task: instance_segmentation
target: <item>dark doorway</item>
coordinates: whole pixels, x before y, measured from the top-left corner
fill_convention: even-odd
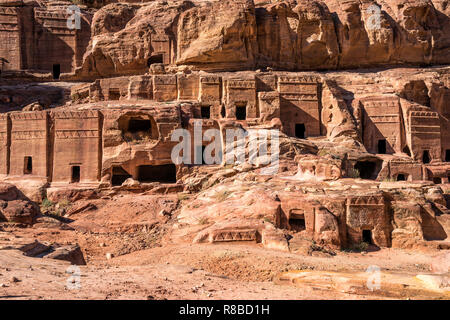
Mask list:
[[[120,90],[118,89],[109,89],[109,94],[108,99],[111,100],[120,100]]]
[[[226,110],[225,106],[222,106],[221,109],[221,117],[224,118],[226,117]]]
[[[406,178],[404,174],[398,174],[397,177],[397,181],[406,181]]]
[[[442,179],[438,177],[434,177],[433,179],[433,183],[437,184],[441,184],[442,183]]]
[[[138,166],[138,180],[141,182],[153,182],[172,183],[176,183],[176,166],[173,164],[169,164],[165,165],[154,165],[156,166],[146,165]]]
[[[24,174],[32,174],[33,169],[32,164],[32,157],[28,156],[27,155],[24,159]]]
[[[239,120],[246,120],[246,106],[236,106],[236,119]]]
[[[111,182],[112,186],[121,186],[127,179],[132,177],[131,175],[120,166],[116,166],[112,167],[112,173]]]
[[[80,182],[80,166],[72,166],[71,171],[71,183],[76,183]]]
[[[298,123],[296,124],[295,125],[295,135],[296,137],[301,139],[305,139],[306,137],[305,133],[306,131],[305,125],[302,123]]]
[[[355,166],[354,168],[358,170],[360,174],[360,178],[363,179],[375,179],[374,175],[375,175],[376,168],[377,164],[375,162],[367,161],[358,161]]]
[[[408,146],[406,146],[403,148],[403,152],[409,156],[411,156],[411,154],[410,150]]]
[[[52,71],[53,79],[58,80],[60,77],[60,64],[53,64]]]
[[[147,66],[149,67],[153,64],[162,64],[163,62],[163,54],[158,54],[150,57],[147,61]]]
[[[297,215],[294,217],[290,217],[289,222],[290,229],[294,231],[301,231],[306,229],[304,217],[298,216]]]
[[[370,245],[373,244],[372,237],[372,231],[370,230],[363,230],[362,233],[362,241]]]
[[[447,149],[445,153],[445,160],[446,162],[450,162],[450,150]]]
[[[148,119],[133,119],[133,118],[129,120],[128,125],[128,129],[127,131],[131,133],[142,132],[146,132],[151,131],[151,121]]]
[[[423,151],[423,154],[422,161],[425,165],[426,164],[430,163],[431,160],[430,155],[428,150],[424,150],[426,151]]]
[[[387,143],[385,139],[381,139],[383,140],[378,140],[378,153],[381,154],[386,154],[387,148]]]
[[[202,152],[201,150],[202,154],[202,165],[206,165],[207,164],[205,160],[205,152],[206,146],[204,145],[202,145]]]
[[[209,106],[202,106],[201,109],[201,118],[206,119],[210,119],[210,111],[211,107]]]

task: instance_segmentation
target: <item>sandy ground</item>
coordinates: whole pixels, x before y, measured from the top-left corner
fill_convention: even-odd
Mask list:
[[[371,265],[379,266],[382,271],[414,276],[418,274],[431,273],[431,263],[442,256],[442,253],[417,252],[392,249],[386,249],[365,254],[340,252],[335,256],[306,256],[265,249],[257,244],[248,244],[182,244],[137,251],[116,258],[108,259],[99,257],[86,266],[70,267],[70,263],[56,260],[26,257],[18,250],[0,250],[0,299],[379,299],[392,298],[382,293],[383,283],[380,291],[367,294],[354,294],[337,290],[324,289],[316,286],[297,286],[290,284],[278,284],[275,280],[281,272],[292,270],[351,272],[364,272]],[[427,299],[448,299],[448,296],[437,293]],[[394,297],[407,299],[424,298],[420,295],[412,296],[405,295]]]
[[[428,248],[410,250],[389,248],[363,253],[353,253],[337,251],[335,256],[320,252],[314,252],[310,255],[268,249],[257,243],[245,242],[210,244],[193,244],[181,237],[175,241],[170,232],[174,220],[157,214],[163,205],[176,203],[176,197],[158,196],[138,196],[130,195],[92,201],[97,209],[71,215],[71,222],[66,224],[39,223],[30,228],[22,228],[12,225],[0,225],[0,299],[450,299],[450,295],[441,290],[423,293],[425,286],[414,277],[420,274],[436,275],[436,265],[449,264],[450,254],[447,250],[439,250]],[[45,244],[79,244],[88,265],[73,268],[69,262],[43,258],[28,257],[16,248],[21,244],[31,243],[36,240]],[[365,270],[374,265],[383,273],[379,290],[366,290],[366,280],[372,275]],[[314,282],[280,281],[282,277],[289,278],[299,272],[306,272]],[[398,290],[392,294],[388,289],[391,282],[399,283],[402,288],[419,286],[417,290]],[[349,284],[353,274],[358,274],[359,284]],[[342,286],[335,284],[343,279],[346,285]]]

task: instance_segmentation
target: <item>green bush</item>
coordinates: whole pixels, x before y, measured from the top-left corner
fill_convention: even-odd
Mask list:
[[[54,203],[48,199],[46,197],[42,202],[41,206],[44,208],[49,208],[54,205]]]

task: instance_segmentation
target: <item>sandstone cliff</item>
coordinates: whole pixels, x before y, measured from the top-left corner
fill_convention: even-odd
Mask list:
[[[343,1],[331,0],[324,1],[302,0],[278,1],[226,0],[222,1],[155,1],[142,4],[118,3],[110,4],[97,11],[92,23],[92,38],[81,68],[77,69],[77,76],[87,78],[104,77],[116,75],[144,74],[152,62],[159,62],[168,65],[187,65],[200,70],[228,71],[269,67],[290,70],[342,69],[391,65],[424,65],[445,64],[450,62],[450,11],[445,0],[391,0],[375,2],[347,0]]]

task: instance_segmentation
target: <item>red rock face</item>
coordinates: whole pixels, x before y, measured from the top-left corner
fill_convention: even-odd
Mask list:
[[[0,220],[14,223],[27,224],[32,224],[34,218],[38,215],[39,211],[39,207],[34,203],[24,196],[22,192],[18,190],[15,186],[5,183],[1,183],[0,188]]]
[[[112,4],[102,8],[95,15],[92,25],[92,39],[82,67],[77,73],[78,77],[110,76],[120,74],[141,74],[145,72],[146,62],[160,56],[160,61],[166,64],[188,65],[199,69],[213,71],[231,71],[270,66],[290,70],[342,69],[402,64],[441,64],[449,62],[448,50],[450,39],[446,30],[450,24],[447,9],[440,3],[434,4],[430,1],[384,1],[380,8],[371,3],[361,4],[355,1],[333,2],[308,1],[290,1],[273,4],[268,4],[250,1],[229,1],[193,3],[189,2],[174,2],[170,4],[157,2],[142,5],[130,4]]]
[[[2,179],[12,181],[32,199],[42,201],[45,196],[55,201],[97,199],[121,192],[159,194],[186,192],[192,199],[179,207],[180,232],[193,242],[249,241],[262,243],[269,248],[291,250],[289,237],[294,237],[292,244],[305,240],[334,248],[347,248],[366,242],[379,247],[407,247],[447,238],[448,210],[444,199],[450,176],[449,72],[450,54],[449,10],[445,1],[383,1],[380,6],[371,2],[347,1],[277,1],[225,0],[221,1],[154,1],[142,3],[112,3],[99,8],[93,15],[83,10],[81,30],[61,32],[66,3],[19,4],[11,1],[0,2],[0,26],[8,25],[12,30],[0,29],[0,39],[8,44],[0,49],[5,75],[0,84],[0,129],[0,172]],[[216,132],[217,153],[226,154],[235,147],[235,141],[226,141],[227,130],[249,132],[254,129],[267,134],[272,130],[279,132],[279,141],[269,143],[280,160],[278,171],[269,177],[263,173],[265,156],[257,155],[254,164],[239,160],[231,164],[222,159],[214,165],[202,167],[203,153],[195,164],[195,150],[208,148],[205,132]],[[13,187],[4,186],[0,218],[11,222],[31,223],[38,210]],[[193,153],[187,163],[174,163],[172,153],[178,142],[171,138],[177,130],[185,130],[189,145],[183,153]],[[60,79],[82,81],[34,85],[34,81],[55,80]],[[360,69],[389,66],[412,68]],[[249,139],[242,142],[245,148],[254,143]],[[161,212],[161,218],[168,219],[169,213]]]

